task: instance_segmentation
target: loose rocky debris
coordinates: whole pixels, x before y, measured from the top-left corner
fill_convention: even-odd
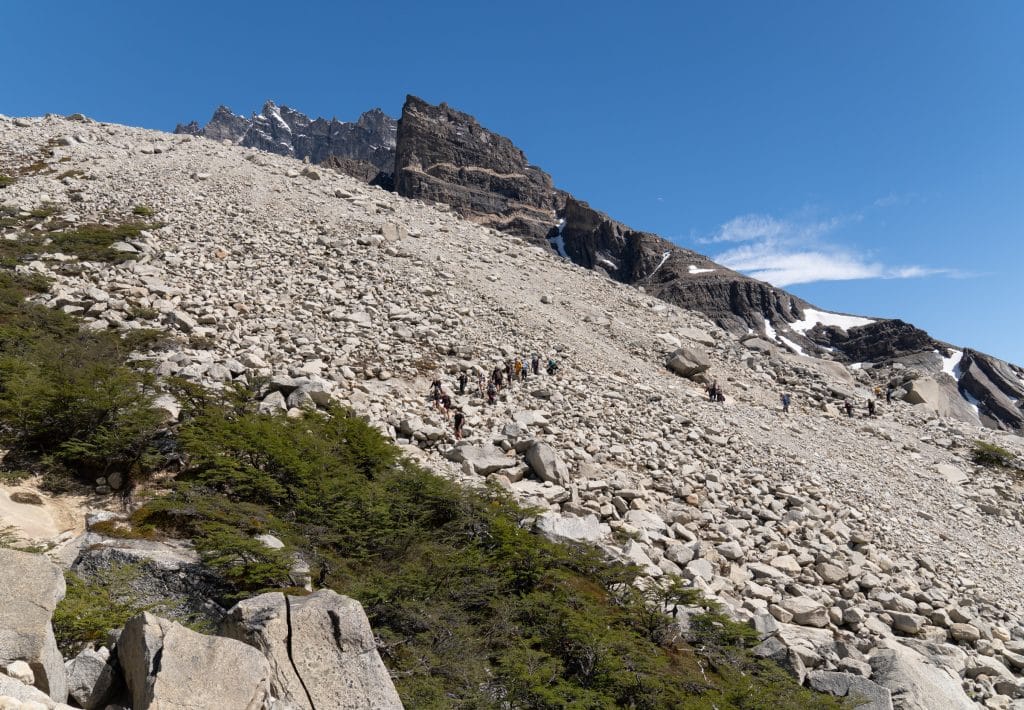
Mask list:
[[[84,315],[88,329],[161,327],[179,336],[172,349],[138,354],[162,376],[177,375],[215,388],[238,382],[256,390],[263,410],[293,415],[338,401],[352,408],[431,468],[471,486],[493,481],[539,511],[535,528],[552,538],[596,541],[609,555],[641,566],[650,585],[666,574],[679,575],[760,631],[763,655],[778,659],[803,681],[839,694],[856,692],[885,707],[887,691],[895,707],[971,707],[973,697],[996,709],[1024,704],[1022,512],[1020,483],[970,461],[970,443],[981,437],[1020,454],[1020,440],[944,417],[933,408],[881,402],[878,416],[839,417],[838,404],[871,398],[879,375],[739,341],[694,314],[564,262],[545,250],[333,173],[309,181],[289,159],[193,138],[50,117],[20,126],[0,120],[0,167],[32,162],[55,136],[74,134],[72,144],[46,149],[53,171],[23,178],[3,191],[13,210],[55,203],[55,218],[82,223],[150,204],[163,225],[130,242],[138,257],[117,263],[84,263],[52,255],[18,267],[55,278],[46,304]],[[557,374],[533,373],[503,389],[490,407],[480,383],[496,366],[535,353],[558,360]],[[703,376],[719,382],[727,401],[707,402],[700,385],[677,375],[670,364],[682,349],[707,354]],[[465,418],[465,440],[456,443],[447,417],[429,403],[430,382],[439,376]],[[459,396],[454,380],[460,371],[469,374],[467,393]],[[58,162],[63,170],[81,169],[89,179],[55,176]],[[778,412],[781,392],[792,394],[791,414]],[[177,417],[177,404],[167,401],[167,417]]]

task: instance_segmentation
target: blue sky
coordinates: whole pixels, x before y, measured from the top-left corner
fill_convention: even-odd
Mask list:
[[[98,119],[169,130],[179,121],[207,120],[218,103],[249,114],[269,97],[310,114],[351,118],[376,105],[397,116],[407,92],[471,112],[487,127],[509,136],[561,186],[621,221],[656,233],[783,286],[826,309],[907,319],[942,339],[1024,363],[1020,279],[1024,258],[1024,3],[1008,0],[974,3],[933,0],[914,2],[519,2],[263,3],[50,2],[7,0],[0,5],[0,44],[5,54],[0,112],[10,115],[83,112]]]

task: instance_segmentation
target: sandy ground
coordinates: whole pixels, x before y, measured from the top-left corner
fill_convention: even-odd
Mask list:
[[[77,496],[67,496],[53,497],[30,486],[20,485],[18,486],[0,486],[0,527],[12,526],[23,540],[44,543],[79,534],[84,531],[84,511],[87,507],[85,499]],[[11,500],[10,495],[19,491],[37,494],[43,502],[39,505],[18,503]]]

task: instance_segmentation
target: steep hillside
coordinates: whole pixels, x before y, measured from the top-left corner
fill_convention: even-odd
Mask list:
[[[19,269],[53,275],[58,283],[39,301],[83,314],[92,329],[156,326],[181,334],[173,350],[148,352],[158,371],[212,384],[268,377],[262,391],[264,410],[297,412],[331,399],[345,403],[414,456],[468,486],[490,481],[543,511],[535,525],[550,536],[595,541],[610,555],[640,564],[647,584],[676,573],[752,624],[765,639],[761,649],[811,685],[849,688],[854,681],[903,707],[974,707],[966,694],[1002,704],[1021,692],[1024,644],[1021,478],[1010,469],[974,463],[977,438],[1022,455],[1021,439],[937,414],[936,408],[898,400],[865,417],[880,372],[797,355],[710,322],[707,317],[565,260],[549,247],[498,232],[449,212],[275,155],[197,138],[53,118],[0,122],[0,171],[39,163],[0,194],[15,214],[44,207],[68,223],[95,221],[145,205],[165,224],[118,246],[137,255],[133,262],[84,264],[44,254]],[[558,363],[554,376],[540,372],[501,390],[492,406],[473,384],[510,360],[535,354]],[[465,440],[455,441],[450,423],[427,399],[435,377],[466,415]],[[671,252],[680,272],[714,266]],[[715,380],[726,401],[708,401],[702,384]],[[782,393],[794,396],[790,413],[778,412]],[[465,395],[454,384],[460,371],[470,376]],[[856,407],[853,418],[838,413],[845,399]],[[613,270],[650,260],[617,261]],[[671,370],[665,356],[682,348]]]

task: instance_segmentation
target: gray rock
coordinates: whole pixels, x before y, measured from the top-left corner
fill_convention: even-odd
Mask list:
[[[35,687],[27,685],[17,680],[4,675],[0,675],[0,697],[12,698],[23,703],[36,703],[40,705],[28,707],[54,708],[54,702],[48,695]],[[23,706],[15,705],[16,709]],[[0,705],[6,710],[6,706]]]
[[[574,515],[563,515],[553,512],[546,512],[538,516],[534,524],[535,530],[551,540],[561,542],[567,541],[580,542],[596,542],[602,537],[600,522],[595,515],[589,515],[578,517]]]
[[[516,459],[508,456],[500,449],[490,444],[478,445],[463,443],[452,448],[447,454],[447,458],[458,463],[466,463],[471,466],[474,472],[481,475],[485,475],[505,469],[514,467],[517,463]]]
[[[827,610],[824,605],[808,597],[791,597],[782,601],[781,607],[793,615],[793,622],[799,625],[820,628],[827,626],[829,622]]]
[[[64,596],[66,589],[62,571],[44,556],[0,548],[0,665],[4,666],[19,659],[28,663],[34,674],[36,686],[56,702],[64,702],[67,698],[67,681],[63,660],[57,647],[50,619],[56,606]]]
[[[667,366],[674,372],[686,378],[691,378],[710,369],[710,360],[705,353],[695,348],[681,347],[669,354],[666,361]]]
[[[825,692],[838,697],[849,697],[853,702],[852,707],[858,710],[893,710],[892,694],[890,690],[858,675],[847,673],[823,671],[811,671],[807,676],[807,684],[813,689],[820,692]]]
[[[925,658],[916,652],[898,643],[887,642],[885,647],[875,652],[869,659],[872,669],[872,681],[891,691],[894,706],[903,710],[974,710],[975,706],[964,692],[959,681],[942,669],[927,662]]]
[[[288,407],[284,395],[279,391],[273,391],[263,398],[258,408],[260,413],[269,414],[274,414],[286,411]]]
[[[920,615],[895,611],[888,612],[892,618],[892,627],[896,630],[909,635],[914,635],[920,632],[928,620]]]
[[[274,696],[295,708],[343,708],[353,710],[384,710],[403,707],[389,675],[378,654],[370,626],[360,603],[329,590],[321,590],[305,597],[287,596],[280,593],[269,593],[241,602],[229,611],[223,630],[227,636],[249,643],[267,657],[271,670],[271,686]]]
[[[119,667],[110,662],[108,653],[96,651],[91,648],[87,648],[65,664],[68,676],[69,696],[80,706],[86,710],[104,707],[126,689]]]
[[[526,461],[535,475],[542,480],[559,485],[567,485],[569,478],[568,469],[551,446],[543,442],[535,442],[526,452]]]
[[[199,634],[180,625],[144,612],[128,620],[117,642],[118,659],[131,695],[133,710],[175,708],[233,710],[251,710],[262,706],[269,701],[270,665],[258,650],[234,639]]]

